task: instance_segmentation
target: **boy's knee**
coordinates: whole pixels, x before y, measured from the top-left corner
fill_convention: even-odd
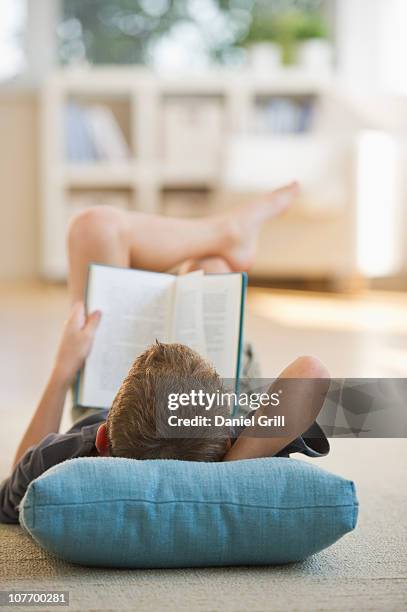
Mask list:
[[[330,378],[330,373],[327,367],[317,358],[313,356],[306,355],[298,357],[295,361],[296,370],[299,378]]]
[[[87,245],[93,242],[95,239],[104,241],[110,239],[115,238],[119,235],[123,225],[121,211],[109,206],[95,206],[84,210],[74,216],[69,225],[67,235],[69,248],[76,247],[79,245]]]

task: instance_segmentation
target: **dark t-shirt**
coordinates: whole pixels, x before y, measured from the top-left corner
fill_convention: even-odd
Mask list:
[[[55,465],[69,459],[87,456],[97,456],[95,444],[96,434],[100,424],[106,420],[108,412],[106,409],[85,417],[76,422],[70,430],[64,434],[49,434],[37,445],[27,450],[9,478],[0,485],[0,522],[7,523],[17,523],[19,511],[18,507],[27,489],[30,482]],[[283,449],[277,456],[288,457],[291,453],[298,452],[314,457],[325,456],[329,451],[329,443],[324,433],[317,423],[313,423],[310,429]],[[242,431],[235,431],[235,436],[239,435]]]

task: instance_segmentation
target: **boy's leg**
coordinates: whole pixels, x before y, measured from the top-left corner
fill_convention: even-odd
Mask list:
[[[216,274],[229,273],[233,271],[227,261],[221,257],[214,256],[198,259],[189,259],[180,264],[178,271],[179,274],[185,274],[199,270],[203,270],[205,274]]]
[[[248,268],[253,260],[259,231],[265,221],[283,211],[297,195],[298,189],[295,183],[271,193],[256,202],[243,206],[229,214],[201,219],[177,219],[135,212],[128,212],[105,206],[91,208],[79,214],[72,220],[68,233],[69,275],[69,284],[72,301],[82,300],[83,296],[89,262],[94,262],[159,271],[164,271],[189,259],[203,259],[215,256],[224,258],[231,270],[243,270]]]
[[[274,456],[291,442],[304,433],[315,421],[322,407],[330,385],[330,376],[326,367],[317,359],[313,357],[305,356],[297,359],[284,370],[269,389],[269,395],[282,390],[282,406],[286,406],[290,413],[285,415],[289,425],[289,431],[285,437],[266,437],[264,428],[248,427],[242,433],[225,456],[225,461]],[[259,408],[256,413],[256,418],[263,415],[272,417],[278,410],[270,406]]]

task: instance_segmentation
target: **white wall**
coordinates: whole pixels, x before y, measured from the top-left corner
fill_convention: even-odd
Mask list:
[[[31,93],[14,93],[9,92],[0,94],[0,261],[0,280],[13,280],[32,279],[36,277],[38,268],[38,184],[37,103],[36,96]]]
[[[337,0],[336,25],[337,59],[338,69],[345,84],[351,88],[363,90],[376,82],[379,51],[377,45],[379,33],[380,7],[382,0]]]
[[[336,6],[336,32],[338,67],[344,83],[351,89],[355,91],[378,90],[392,94],[407,94],[407,73],[405,67],[407,56],[407,38],[406,34],[407,16],[407,0],[338,0]]]

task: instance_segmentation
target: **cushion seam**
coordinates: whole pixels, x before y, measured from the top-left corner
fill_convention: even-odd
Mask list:
[[[245,508],[279,510],[292,510],[313,509],[336,508],[356,508],[359,504],[354,502],[346,504],[306,505],[308,506],[276,506],[244,504],[236,502],[220,501],[182,500],[152,500],[125,498],[111,499],[103,500],[72,502],[33,504],[33,507],[40,508],[68,506],[77,506],[124,502],[130,502],[144,504],[162,505],[167,504],[178,504],[221,505],[235,506]],[[32,506],[26,505],[27,509]]]

